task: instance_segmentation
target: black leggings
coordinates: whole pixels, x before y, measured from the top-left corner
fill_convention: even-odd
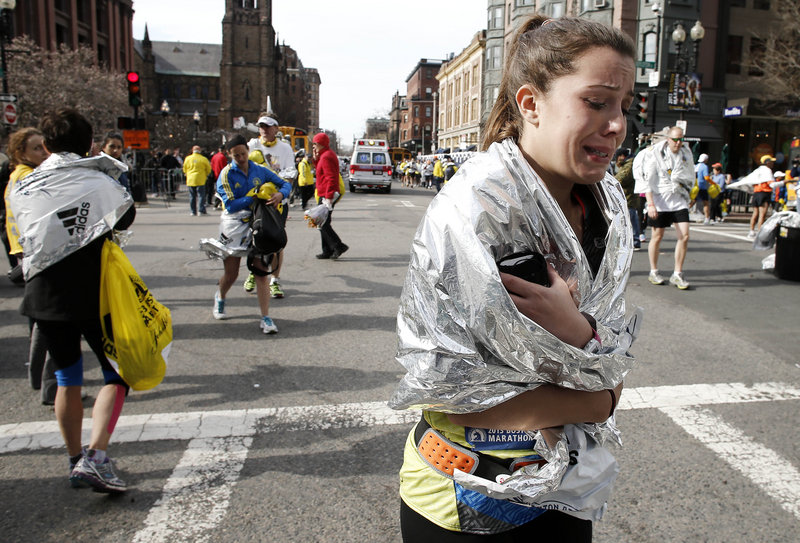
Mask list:
[[[51,321],[34,319],[41,334],[44,338],[50,355],[57,370],[66,369],[76,363],[81,356],[81,335],[98,358],[107,384],[119,384],[128,387],[105,356],[101,324],[99,319],[80,321]],[[114,373],[117,377],[109,377]]]
[[[494,543],[508,543],[540,541],[561,541],[573,543],[590,543],[592,539],[592,522],[574,517],[558,511],[548,511],[528,523],[503,533],[483,535],[452,531],[441,527],[431,522],[413,510],[401,500],[401,529],[403,541],[407,543],[474,543],[490,541]]]

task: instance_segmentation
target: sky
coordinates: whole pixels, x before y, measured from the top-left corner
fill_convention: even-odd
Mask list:
[[[273,25],[280,41],[296,50],[304,66],[318,69],[321,78],[320,97],[320,128],[336,131],[342,143],[363,134],[366,118],[382,115],[387,117],[395,91],[405,94],[407,78],[421,58],[442,59],[451,52],[457,55],[469,44],[476,32],[486,27],[487,0],[341,0],[273,0]],[[225,9],[225,0],[134,0],[133,30],[135,39],[143,39],[145,23],[152,41],[178,41],[200,43],[222,43],[221,22]]]

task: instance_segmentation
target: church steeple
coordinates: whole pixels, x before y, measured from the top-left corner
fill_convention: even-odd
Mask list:
[[[152,43],[150,39],[147,24],[145,25],[144,37],[142,41],[142,46],[143,60],[147,62],[153,61]]]

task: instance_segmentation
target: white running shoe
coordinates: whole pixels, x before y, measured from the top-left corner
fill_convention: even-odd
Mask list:
[[[264,334],[274,334],[278,332],[278,329],[273,320],[268,316],[263,316],[260,324],[260,328]]]
[[[214,298],[214,305],[212,313],[213,317],[218,320],[223,320],[227,318],[225,311],[225,300],[221,298],[219,292],[216,292]]]
[[[657,270],[651,270],[648,279],[653,285],[663,285],[665,281],[663,277],[659,274]]]
[[[690,285],[683,277],[683,272],[674,272],[671,276],[669,280],[670,284],[675,285],[678,289],[683,290],[689,289]]]

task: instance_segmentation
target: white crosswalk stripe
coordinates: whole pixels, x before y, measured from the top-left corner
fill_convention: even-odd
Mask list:
[[[115,443],[169,440],[190,440],[187,449],[164,486],[162,496],[155,504],[134,541],[206,540],[225,515],[230,497],[244,463],[254,435],[280,432],[411,424],[419,418],[419,411],[393,411],[383,402],[358,403],[202,412],[168,413],[120,417],[113,439]],[[786,510],[800,518],[800,472],[778,454],[760,445],[700,406],[743,403],[800,400],[800,388],[783,383],[766,382],[749,385],[742,383],[723,383],[631,388],[624,391],[618,406],[620,410],[657,409],[665,413],[690,434],[711,449],[723,460],[754,482]],[[0,454],[23,450],[64,447],[56,421],[48,421],[0,425]],[[84,428],[90,428],[90,420],[85,420]],[[760,458],[762,462],[751,462],[754,457]]]

